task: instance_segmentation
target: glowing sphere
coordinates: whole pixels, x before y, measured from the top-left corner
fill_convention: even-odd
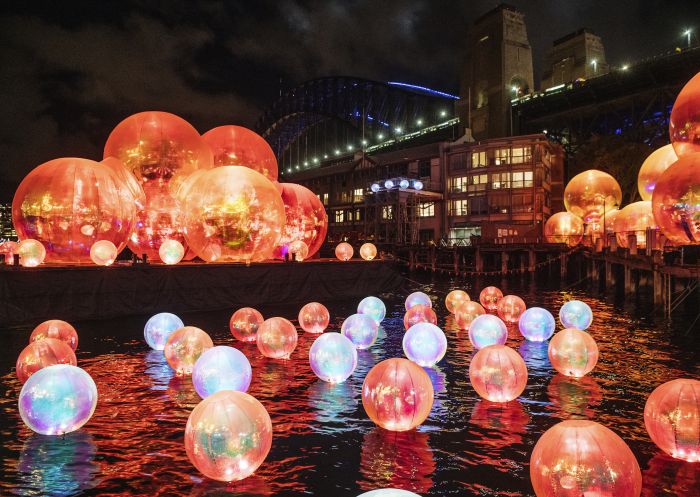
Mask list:
[[[344,320],[341,327],[341,333],[345,336],[359,349],[367,349],[376,341],[378,334],[378,323],[371,317],[365,314],[353,314]]]
[[[571,300],[562,305],[559,312],[559,319],[564,328],[575,328],[581,330],[586,330],[592,322],[593,318],[593,314],[591,308],[584,302],[577,300]]]
[[[346,380],[354,371],[357,365],[358,355],[354,344],[345,336],[339,333],[332,332],[321,335],[314,342],[309,351],[309,361],[312,370],[321,380],[332,383],[340,383]]]
[[[432,307],[432,302],[429,296],[422,292],[414,292],[407,297],[405,301],[405,309],[408,310],[412,307],[416,305],[423,305],[427,307]]]
[[[517,323],[523,313],[526,309],[526,304],[520,297],[513,295],[507,295],[498,301],[497,306],[497,312],[500,318],[505,322],[511,324]]]
[[[246,356],[236,348],[225,346],[216,346],[203,352],[195,363],[192,372],[192,381],[195,389],[200,397],[205,398],[221,390],[232,390],[246,392],[250,385],[252,378],[252,368]]]
[[[404,179],[399,182],[399,187],[402,189],[407,189],[409,186],[409,181]]]
[[[185,447],[187,455],[193,465],[203,474],[209,478],[221,481],[234,481],[243,479],[254,473],[268,455],[272,441],[272,425],[270,417],[263,405],[247,393],[228,390],[222,390],[202,400],[192,411],[187,422],[185,432]]]
[[[349,243],[343,242],[336,246],[335,250],[335,254],[336,258],[342,261],[347,261],[351,259],[353,255],[354,251],[352,247]]]
[[[259,351],[266,357],[288,359],[297,346],[298,338],[298,334],[294,325],[286,319],[279,317],[275,317],[265,320],[259,327],[256,338]]]
[[[408,431],[423,423],[430,413],[434,398],[434,391],[430,378],[423,368],[404,358],[391,358],[383,361],[375,365],[369,372],[364,381],[362,391],[362,401],[365,411],[373,422],[384,429],[392,431]]]
[[[11,266],[14,262],[14,254],[17,254],[19,245],[18,243],[11,241],[7,241],[0,243],[0,254],[4,255],[5,257],[4,263]]]
[[[405,312],[403,323],[404,322],[404,329],[407,330],[417,323],[426,323],[437,324],[437,316],[433,309],[427,306],[420,304],[413,306]]]
[[[663,384],[656,388],[647,399],[644,412],[645,425],[651,439],[659,448],[672,457],[690,462],[700,462],[700,381],[686,378],[673,380]]]
[[[274,152],[266,140],[256,133],[244,127],[232,125],[226,125],[211,129],[202,135],[202,139],[210,146],[213,156],[214,166],[244,166],[259,172],[272,181],[276,181],[278,177],[278,164]]]
[[[284,206],[286,220],[274,253],[276,258],[283,258],[287,250],[292,254],[291,246],[296,242],[303,242],[308,248],[308,255],[303,256],[303,260],[317,253],[324,241],[327,233],[328,221],[325,209],[319,198],[310,190],[300,185],[289,183],[279,183],[280,193]]]
[[[424,186],[424,184],[420,181],[416,180],[415,182],[414,180],[413,186],[415,190],[422,190]]]
[[[370,188],[372,192],[377,193],[381,188],[381,186],[379,184],[375,183],[373,183]]]
[[[544,235],[548,243],[561,243],[570,246],[574,246],[581,242],[584,232],[583,220],[571,213],[567,212],[558,212],[553,215],[546,221],[544,229]],[[590,221],[594,223],[598,221]]]
[[[244,307],[234,312],[231,317],[229,323],[229,327],[232,334],[238,340],[246,342],[255,342],[257,339],[257,332],[264,319],[261,313],[255,309],[248,307]]]
[[[47,320],[35,327],[30,336],[30,342],[41,340],[48,338],[53,338],[58,339],[68,344],[72,350],[76,350],[78,343],[78,335],[74,327],[70,324],[61,320]]]
[[[700,244],[700,173],[700,154],[692,154],[680,158],[677,162],[670,166],[659,178],[652,199],[652,210],[655,222],[666,237],[672,242],[679,245]]]
[[[375,245],[371,243],[364,243],[360,248],[360,255],[362,259],[370,261],[374,259],[377,254],[377,250]]]
[[[469,328],[469,338],[473,346],[477,349],[481,349],[490,345],[502,345],[506,342],[508,334],[506,324],[499,318],[493,315],[485,314],[475,318],[472,322]]]
[[[457,306],[454,313],[455,321],[461,330],[468,330],[475,319],[486,312],[482,305],[474,301],[467,301]]]
[[[553,336],[549,344],[548,355],[553,368],[565,376],[580,378],[592,371],[597,363],[599,354],[597,345],[593,338],[586,332],[575,328],[566,328]]]
[[[532,452],[530,462],[530,478],[537,497],[597,496],[623,497],[639,497],[642,489],[642,477],[638,463],[629,447],[617,434],[600,424],[589,420],[569,420],[558,423],[544,433],[537,442]]]
[[[362,494],[356,497],[422,497],[415,493],[408,491],[392,488],[386,488],[384,489],[373,490]]]
[[[461,290],[451,290],[447,295],[445,299],[446,308],[451,314],[455,314],[457,307],[462,304],[466,302],[470,301],[470,297],[465,291]]]
[[[322,333],[328,326],[330,319],[330,315],[328,310],[324,305],[317,302],[312,302],[303,306],[299,313],[298,318],[300,326],[304,331],[311,333]]]
[[[659,178],[666,169],[678,159],[672,145],[668,144],[653,151],[644,161],[639,171],[637,185],[642,200],[652,200],[652,195]]]
[[[44,262],[46,255],[46,250],[42,243],[34,239],[25,239],[20,241],[18,245],[17,252],[20,258],[20,265],[27,267],[35,267]]]
[[[622,202],[622,192],[620,186],[614,177],[607,173],[592,168],[573,177],[566,186],[564,193],[564,204],[567,211],[580,218],[586,223],[597,221],[602,217],[604,211],[610,211]]]
[[[423,322],[411,326],[405,334],[402,342],[404,353],[408,359],[423,367],[432,367],[444,357],[447,349],[447,341],[444,333],[439,327],[434,324]]]
[[[158,252],[160,258],[163,263],[170,265],[176,264],[182,260],[185,254],[185,248],[178,240],[164,240],[160,246]]]
[[[121,182],[131,195],[135,204],[139,208],[145,204],[145,193],[142,186],[137,179],[126,167],[122,162],[122,161],[114,157],[108,157],[99,162],[111,170]]]
[[[19,409],[22,420],[31,430],[44,435],[62,435],[80,429],[91,417],[96,407],[98,394],[96,386],[90,375],[83,370],[73,365],[65,364],[58,364],[43,368],[34,373],[24,384],[19,396]]]
[[[297,240],[289,244],[288,249],[289,254],[291,254],[296,261],[301,262],[308,257],[309,249],[305,242]]]
[[[470,382],[479,396],[493,402],[508,402],[520,396],[526,387],[528,376],[526,364],[523,358],[514,350],[504,345],[492,345],[483,348],[475,354],[471,361],[469,371]]]
[[[629,245],[628,235],[635,235],[637,248],[646,248],[646,232],[647,228],[655,229],[659,227],[656,224],[652,210],[652,201],[638,201],[624,207],[615,218],[614,223],[614,228],[618,245],[627,248]]]
[[[589,223],[584,230],[584,236],[589,236],[593,239],[602,237],[604,235],[614,234],[614,222],[620,212],[618,209],[613,209],[609,211],[606,211],[604,216],[597,221]]]
[[[94,243],[90,249],[90,258],[96,265],[107,266],[112,265],[118,254],[117,247],[111,242],[107,240],[101,240]]]
[[[532,307],[524,311],[518,322],[519,331],[527,340],[535,342],[540,342],[548,340],[554,333],[556,326],[555,320],[551,313],[545,309],[538,307]]]
[[[26,382],[29,377],[41,369],[52,365],[63,364],[77,365],[77,360],[73,349],[67,344],[60,340],[52,338],[46,338],[38,341],[32,342],[22,350],[18,357],[16,364],[16,373],[19,380],[22,383]]]
[[[692,77],[681,90],[675,101],[671,112],[669,129],[670,139],[676,154],[681,157],[695,153],[700,151],[700,73]]]
[[[144,328],[144,336],[147,343],[153,350],[164,350],[166,342],[171,334],[175,331],[184,327],[183,321],[176,315],[169,313],[160,313],[150,317]]]
[[[179,375],[190,375],[197,360],[205,351],[213,348],[213,343],[209,335],[201,329],[191,326],[185,326],[171,333],[167,339],[164,348],[164,354],[167,361],[171,368]]]
[[[480,292],[479,300],[484,309],[488,311],[496,311],[498,303],[503,297],[503,293],[496,287],[492,286],[488,286]]]
[[[385,188],[388,190],[394,187],[395,186],[393,181],[391,180],[386,180],[384,183]]]
[[[359,304],[357,310],[358,314],[365,314],[369,316],[379,324],[386,316],[386,308],[381,299],[373,296],[369,296],[364,298]]]

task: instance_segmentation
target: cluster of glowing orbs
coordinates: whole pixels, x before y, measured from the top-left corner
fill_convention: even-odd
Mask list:
[[[195,389],[200,397],[205,398],[221,390],[232,390],[246,392],[250,385],[252,378],[252,368],[246,356],[240,350],[227,346],[215,346],[202,353],[195,363],[192,372],[192,381]]]
[[[425,322],[421,322],[410,327],[403,337],[402,345],[405,354],[408,359],[423,367],[432,367],[444,357],[447,349],[447,340],[444,333],[439,327],[434,324]]]
[[[229,323],[230,330],[235,339],[245,342],[255,342],[257,339],[257,333],[264,320],[262,314],[255,309],[249,307],[245,307],[239,309],[232,314]]]
[[[278,177],[278,164],[274,152],[266,140],[256,133],[244,127],[233,125],[224,125],[210,130],[203,134],[202,138],[209,146],[213,154],[213,160],[214,166],[244,166],[259,172],[272,181],[276,181]]]
[[[642,489],[642,478],[640,468],[630,448],[617,434],[600,424],[589,420],[569,420],[558,423],[544,433],[537,442],[532,452],[530,462],[530,478],[537,497],[595,496],[627,497],[639,497]]]
[[[17,253],[19,256],[19,263],[24,267],[35,267],[44,262],[47,253],[45,247],[40,241],[33,239],[25,239],[20,241],[17,248]]]
[[[574,246],[579,244],[584,234],[584,227],[582,219],[575,215],[569,212],[558,212],[547,219],[544,228],[544,235],[548,243],[558,243],[565,244],[569,246]],[[597,224],[597,221],[590,221]]]
[[[143,188],[136,177],[128,170],[122,161],[114,157],[107,157],[100,162],[110,169],[122,183],[131,195],[137,208],[143,207],[145,203],[145,193]]]
[[[371,261],[376,257],[377,253],[377,247],[373,244],[368,242],[363,244],[360,248],[360,255],[364,260]]]
[[[405,330],[407,330],[416,324],[421,323],[437,324],[437,316],[431,307],[426,306],[422,304],[418,304],[413,306],[405,312],[403,321]]]
[[[348,242],[342,242],[336,246],[335,251],[335,255],[338,260],[343,261],[347,261],[351,259],[353,255],[354,251],[352,247]]]
[[[474,319],[469,327],[469,338],[473,346],[477,349],[481,349],[490,345],[502,345],[506,342],[508,334],[507,326],[499,317],[488,314],[478,316]]]
[[[553,368],[565,376],[579,378],[584,376],[593,370],[598,361],[599,353],[598,347],[595,341],[587,332],[574,328],[566,328],[553,336],[549,344],[548,355]]]
[[[303,306],[300,311],[298,317],[300,327],[306,332],[313,333],[322,333],[328,326],[330,319],[330,315],[328,309],[323,304],[316,302],[312,302]]]
[[[392,431],[408,431],[423,423],[430,413],[434,398],[434,391],[430,378],[423,368],[411,361],[401,358],[391,358],[383,361],[375,365],[369,372],[364,381],[362,391],[362,401],[365,411],[373,422],[382,428]]]
[[[163,312],[165,313],[159,313],[149,318],[144,328],[144,338],[148,345],[154,350],[164,350],[166,342],[171,334],[177,330],[184,327],[183,321],[177,316],[171,313]]]
[[[239,166],[221,166],[203,173],[190,185],[187,196],[183,201],[183,210],[186,239],[190,248],[205,262],[254,262],[271,258],[285,224],[285,212],[284,205],[274,184],[262,175],[251,169]]]
[[[374,490],[361,494],[356,497],[422,497],[417,494],[412,492],[399,489],[391,488],[386,488],[384,489],[380,489]]]
[[[499,288],[492,286],[488,286],[483,289],[480,293],[479,300],[481,304],[485,310],[490,312],[497,311],[498,302],[503,298],[503,294]]]
[[[514,324],[518,322],[521,316],[526,309],[526,304],[520,297],[513,295],[507,295],[498,301],[497,308],[497,312],[500,318],[505,322],[510,324]]]
[[[169,239],[164,241],[163,241],[158,250],[159,257],[164,264],[173,265],[179,263],[185,255],[185,247],[177,240]]]
[[[578,300],[570,300],[562,305],[559,312],[559,318],[561,323],[564,328],[575,328],[581,330],[585,330],[591,325],[593,318],[593,313],[590,307],[585,302]]]
[[[629,235],[634,235],[636,239],[636,244],[638,248],[646,248],[646,232],[647,228],[657,229],[657,225],[653,214],[651,201],[639,201],[629,204],[620,210],[614,221],[614,228],[618,245],[624,248],[629,248]]]
[[[300,262],[308,258],[309,249],[305,241],[297,240],[290,243],[288,247],[288,252],[292,257],[295,261]]]
[[[371,316],[364,314],[353,314],[344,320],[341,326],[341,333],[349,339],[354,344],[357,349],[367,349],[376,341],[378,334],[378,324]]]
[[[479,316],[485,314],[485,310],[481,304],[475,301],[470,301],[460,304],[455,310],[454,315],[456,324],[463,330],[468,330],[474,320]]]
[[[367,296],[359,304],[357,310],[358,314],[364,314],[368,315],[378,323],[379,323],[386,317],[386,307],[381,299],[373,296]]]
[[[644,411],[644,419],[647,432],[654,443],[662,450],[674,458],[691,462],[700,462],[700,381],[693,379],[683,378],[670,381],[659,386],[650,395],[647,400]]]
[[[672,145],[668,144],[653,151],[645,160],[639,170],[637,184],[640,195],[643,200],[652,200],[652,195],[659,178],[666,169],[678,159]]]
[[[574,176],[568,183],[564,191],[564,203],[566,210],[575,216],[582,219],[585,224],[597,221],[602,217],[604,211],[608,211],[621,204],[622,194],[620,186],[615,178],[609,174],[599,170],[591,169]]]
[[[212,340],[208,334],[199,328],[191,326],[185,326],[175,331],[169,335],[164,347],[164,353],[166,360],[172,369],[179,375],[190,375],[197,360],[205,351],[210,349],[214,346]]]
[[[23,349],[19,355],[16,364],[16,373],[19,380],[22,383],[26,382],[29,377],[40,369],[53,365],[60,364],[64,364],[77,365],[77,361],[74,351],[69,345],[62,341],[54,338],[47,338],[32,342]]]
[[[17,242],[10,241],[0,242],[0,254],[4,255],[4,263],[11,266],[14,262],[14,255],[18,253],[18,249],[19,245]]]
[[[447,309],[451,314],[455,314],[456,308],[460,305],[466,302],[470,301],[470,297],[465,291],[461,290],[451,290],[447,295],[445,299],[445,304]]]
[[[676,98],[671,112],[669,128],[670,139],[676,154],[679,158],[695,153],[700,152],[700,72],[693,76],[681,90]]]
[[[105,240],[100,240],[95,242],[90,249],[90,258],[96,265],[105,266],[111,265],[115,260],[118,254],[117,248],[111,241]]]
[[[299,256],[302,260],[317,253],[324,241],[327,233],[328,221],[325,209],[319,198],[309,189],[301,185],[290,183],[280,183],[278,186],[284,207],[286,221],[274,251],[274,257],[283,258],[286,253],[298,254],[296,248],[302,248],[300,242],[306,245],[306,253]]]
[[[185,447],[187,455],[191,462],[201,473],[210,478],[221,481],[234,481],[243,479],[254,473],[268,455],[272,441],[272,424],[269,414],[259,401],[246,393],[237,391],[222,390],[207,397],[196,406],[188,418],[185,431]]]
[[[652,200],[652,210],[655,221],[662,233],[672,242],[679,245],[700,244],[700,172],[700,153],[682,157],[662,174],[657,183]]]
[[[78,334],[74,327],[66,321],[53,319],[45,321],[35,327],[30,336],[30,342],[38,341],[47,338],[53,338],[58,339],[68,344],[72,350],[76,350],[78,343]]]
[[[430,298],[427,294],[418,291],[412,293],[406,298],[405,303],[405,308],[407,311],[412,307],[416,305],[423,305],[427,307],[432,307],[432,302]]]
[[[554,333],[556,326],[555,319],[549,311],[543,308],[537,307],[531,307],[524,311],[518,322],[519,331],[527,341],[542,342],[548,340]]]
[[[298,334],[296,328],[289,320],[279,317],[273,317],[264,321],[260,326],[258,330],[256,339],[258,348],[262,355],[266,357],[280,359],[288,359],[297,346],[298,338]]]
[[[29,428],[38,433],[45,435],[62,435],[79,429],[88,421],[94,412],[98,397],[96,385],[90,375],[83,370],[73,365],[67,364],[57,364],[40,369],[30,376],[24,384],[19,396],[19,411],[22,419]]]
[[[526,387],[528,375],[526,364],[523,358],[514,350],[504,345],[491,345],[481,349],[475,354],[470,363],[469,372],[470,381],[478,395],[487,400],[494,402],[508,402],[520,396]]]
[[[347,337],[339,333],[326,333],[318,337],[313,343],[309,351],[309,360],[311,368],[318,378],[324,381],[332,383],[340,383],[346,380],[354,371],[357,365],[358,356],[356,347]]]

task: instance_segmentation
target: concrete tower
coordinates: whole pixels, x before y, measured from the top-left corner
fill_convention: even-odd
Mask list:
[[[552,48],[549,52],[545,62],[545,66],[542,76],[541,88],[545,89],[580,79],[588,79],[609,73],[609,66],[606,61],[603,40],[588,29],[582,29],[554,41]]]

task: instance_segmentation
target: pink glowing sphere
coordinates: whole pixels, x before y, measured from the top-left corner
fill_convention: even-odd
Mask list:
[[[241,480],[253,474],[264,461],[270,450],[272,442],[272,423],[268,413],[261,403],[247,393],[229,390],[221,390],[207,397],[196,406],[190,415],[185,428],[185,447],[188,458],[197,469],[208,478],[227,482]]]
[[[681,157],[695,153],[700,152],[700,72],[689,80],[679,93],[674,104],[671,112],[669,128],[670,139],[676,154]]]
[[[507,295],[498,301],[497,308],[497,312],[500,318],[505,322],[510,324],[514,324],[518,322],[521,316],[526,309],[526,304],[520,297],[513,295]]]
[[[310,190],[300,185],[289,183],[280,183],[279,188],[282,201],[284,206],[286,221],[274,253],[275,258],[283,258],[286,252],[293,253],[291,249],[294,243],[302,242],[306,245],[308,254],[303,256],[302,260],[316,254],[325,240],[328,226],[328,221],[325,209],[318,197]]]
[[[552,367],[560,373],[566,376],[579,378],[584,376],[594,369],[599,357],[599,351],[596,342],[587,332],[574,328],[566,328],[553,336],[549,344],[548,353]]]
[[[461,330],[468,330],[474,320],[479,316],[485,314],[486,311],[480,303],[473,301],[467,301],[457,306],[454,313],[455,321]]]
[[[202,138],[211,148],[213,155],[214,166],[243,166],[257,171],[272,181],[276,181],[278,177],[278,164],[274,152],[266,140],[256,133],[245,127],[233,125],[224,125],[210,130],[203,134]]]
[[[672,164],[678,159],[672,145],[668,144],[653,151],[644,161],[639,171],[637,185],[642,200],[651,200],[657,182],[662,173]]]
[[[35,267],[44,262],[47,254],[45,247],[40,241],[33,239],[25,239],[19,242],[17,250],[20,259],[19,262],[24,267]]]
[[[564,204],[567,211],[582,219],[585,224],[597,221],[602,217],[604,211],[609,211],[622,202],[622,192],[619,184],[615,178],[609,174],[598,170],[592,169],[583,172],[573,177],[566,186],[564,193]]]
[[[503,293],[496,287],[492,286],[488,286],[480,292],[479,300],[484,309],[491,312],[496,311],[498,303],[503,297]]]
[[[206,351],[210,349],[214,346],[210,337],[206,332],[196,327],[190,326],[186,326],[173,332],[167,339],[164,349],[164,355],[170,367],[179,375],[190,375],[197,360]]]
[[[273,317],[264,321],[260,326],[257,333],[257,346],[262,355],[269,358],[288,359],[297,346],[298,338],[298,334],[296,328],[289,320],[279,317]]]
[[[78,343],[78,335],[74,327],[70,324],[61,320],[47,320],[35,327],[30,336],[30,342],[38,341],[47,338],[54,338],[62,341],[69,345],[72,350],[76,350]]]
[[[501,319],[496,316],[488,314],[484,314],[477,317],[473,320],[469,328],[469,338],[472,344],[477,350],[494,344],[502,345],[506,343],[508,332],[506,325]]]
[[[700,462],[700,381],[693,379],[684,378],[670,381],[659,386],[650,394],[645,405],[644,416],[645,425],[648,433],[653,442],[662,450],[674,458],[690,462]]]
[[[357,365],[358,357],[357,350],[355,346],[348,338],[341,334],[333,332],[323,334],[316,339],[309,350],[309,361],[312,370],[321,380],[332,383],[340,383],[346,380],[354,372]]]
[[[171,239],[163,241],[158,250],[159,257],[164,264],[171,265],[179,263],[183,258],[185,254],[185,249],[181,242],[177,240],[169,240]]]
[[[360,255],[364,260],[371,261],[376,257],[377,253],[377,249],[375,245],[371,243],[364,243],[360,248]]]
[[[383,361],[375,365],[369,372],[364,381],[362,391],[362,401],[365,411],[373,422],[384,429],[392,431],[405,431],[413,429],[425,421],[432,408],[434,397],[434,390],[429,376],[420,366],[406,359],[400,358],[391,358]]]
[[[525,361],[516,351],[504,345],[492,345],[480,349],[471,360],[469,371],[470,382],[479,396],[493,402],[507,402],[513,400],[522,394],[527,384],[528,374]]]
[[[314,333],[323,333],[330,321],[330,315],[328,310],[324,305],[317,302],[312,302],[303,306],[299,313],[298,318],[300,326],[305,332]]]
[[[432,308],[432,302],[429,296],[422,292],[414,292],[407,297],[405,301],[405,308],[407,311],[412,307],[416,305],[423,305]]]
[[[544,235],[548,243],[558,243],[565,244],[569,246],[574,246],[580,243],[584,233],[584,227],[583,222],[580,218],[569,212],[558,212],[550,217],[545,224],[544,231]],[[593,224],[598,221],[592,221]]]
[[[376,341],[378,334],[378,323],[370,316],[366,314],[353,314],[344,320],[341,326],[341,333],[353,342],[357,349],[367,349]]]
[[[90,258],[96,265],[105,266],[111,265],[115,260],[118,254],[117,248],[111,241],[105,240],[101,240],[94,243],[90,249]]]
[[[637,248],[646,248],[646,232],[647,228],[657,229],[657,227],[652,210],[652,201],[639,201],[630,204],[621,209],[614,222],[614,228],[618,245],[625,248],[629,248],[629,236],[633,235],[636,239]]]
[[[471,300],[466,291],[460,290],[451,290],[447,295],[445,299],[445,304],[447,309],[451,314],[455,314],[457,307],[462,304]]]
[[[700,244],[700,173],[700,153],[683,156],[668,168],[659,178],[652,199],[652,210],[655,221],[663,234],[674,244],[685,245]]]
[[[437,324],[437,316],[431,307],[426,306],[422,304],[418,304],[413,306],[405,312],[403,321],[405,330],[407,330],[417,323],[429,323],[434,325]]]
[[[601,496],[618,497],[639,497],[642,489],[642,476],[637,460],[628,446],[617,434],[600,424],[589,420],[568,420],[556,424],[542,435],[533,449],[530,461],[530,478],[537,497]]]
[[[14,254],[18,254],[19,244],[15,242],[11,241],[7,241],[0,243],[0,254],[4,255],[5,257],[4,263],[11,266],[14,262]]]
[[[349,243],[343,242],[336,246],[335,250],[335,254],[336,258],[342,261],[347,261],[351,259],[353,255],[354,251],[352,247]]]
[[[255,309],[248,307],[244,307],[234,312],[230,318],[229,325],[230,330],[235,339],[245,342],[255,342],[257,339],[257,333],[264,320],[262,314]]]
[[[421,322],[411,326],[405,334],[402,343],[404,353],[408,359],[423,367],[432,367],[442,359],[446,353],[447,349],[447,340],[444,333],[439,327],[434,324],[425,322]]]
[[[53,338],[44,338],[44,339],[32,342],[22,350],[18,357],[16,364],[16,373],[18,378],[21,383],[25,383],[30,376],[42,368],[57,364],[66,364],[77,365],[77,360],[73,349],[66,343],[60,340]]]

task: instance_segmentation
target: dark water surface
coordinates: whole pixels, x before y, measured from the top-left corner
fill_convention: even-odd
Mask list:
[[[332,386],[317,379],[308,366],[308,350],[316,335],[300,333],[299,345],[288,362],[263,358],[255,346],[234,341],[227,328],[230,311],[182,314],[184,322],[206,330],[217,345],[232,345],[243,351],[252,363],[254,379],[248,392],[262,402],[272,417],[274,433],[272,451],[253,477],[228,485],[203,478],[188,461],[182,440],[188,415],[199,400],[188,378],[175,377],[160,352],[149,350],[141,333],[148,316],[103,322],[75,323],[79,334],[78,365],[90,373],[98,386],[99,400],[94,416],[81,430],[62,437],[40,436],[23,426],[15,404],[21,387],[14,374],[14,361],[27,342],[31,328],[2,330],[0,434],[0,494],[30,496],[109,495],[204,496],[208,495],[353,497],[367,490],[395,486],[426,496],[533,496],[529,478],[529,454],[540,435],[559,420],[588,417],[614,430],[629,444],[643,469],[644,496],[700,496],[700,465],[675,461],[656,448],[645,433],[642,412],[647,395],[659,384],[678,377],[700,377],[700,330],[689,330],[692,309],[668,322],[641,299],[602,299],[585,292],[548,289],[546,280],[537,286],[522,280],[466,283],[414,274],[396,295],[380,295],[389,309],[377,343],[368,351],[360,351],[358,369],[347,382]],[[524,298],[529,306],[545,306],[556,316],[561,303],[575,296],[593,307],[595,319],[589,331],[600,346],[600,361],[592,374],[577,381],[554,373],[547,358],[547,344],[524,342],[516,328],[511,328],[508,344],[523,354],[529,369],[528,387],[518,400],[502,405],[480,400],[468,381],[468,366],[474,351],[465,332],[459,331],[444,307],[444,297],[451,288],[464,287],[474,299],[483,285],[494,283]],[[430,294],[448,340],[448,353],[435,369],[427,369],[437,393],[431,415],[417,430],[395,434],[376,427],[365,415],[360,398],[362,380],[372,366],[383,359],[402,356],[404,297],[418,288]],[[326,303],[332,315],[330,330],[338,331],[343,318],[355,312],[357,301]],[[264,316],[280,315],[296,321],[299,305],[260,308]]]

